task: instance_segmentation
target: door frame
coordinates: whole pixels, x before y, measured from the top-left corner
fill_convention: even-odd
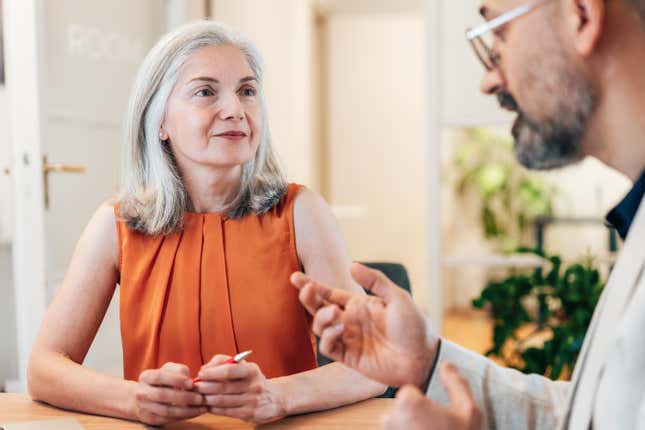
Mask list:
[[[42,147],[45,124],[43,94],[44,82],[41,65],[43,44],[42,37],[43,0],[4,0],[3,15],[5,30],[5,68],[9,110],[12,157],[11,173],[13,184],[13,237],[12,256],[16,326],[18,379],[5,382],[5,390],[11,392],[27,392],[27,369],[29,356],[46,309],[45,239]]]

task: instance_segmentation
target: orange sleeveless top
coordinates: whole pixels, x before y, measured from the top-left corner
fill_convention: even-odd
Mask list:
[[[310,327],[311,320],[298,299],[298,292],[289,282],[289,274],[300,269],[294,238],[293,207],[300,185],[290,184],[287,192],[273,209],[263,215],[248,215],[239,219],[229,219],[218,213],[185,213],[183,231],[164,236],[149,236],[129,229],[124,221],[116,221],[120,251],[120,315],[125,379],[137,380],[142,371],[161,367],[166,361],[187,364],[193,376],[216,354],[233,355],[245,350],[254,350],[249,360],[257,363],[268,378],[293,374],[316,367],[315,340]]]

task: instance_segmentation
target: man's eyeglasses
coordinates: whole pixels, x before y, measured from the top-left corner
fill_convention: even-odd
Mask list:
[[[493,45],[495,36],[493,31],[514,20],[529,13],[550,0],[535,0],[510,10],[500,15],[493,19],[466,31],[466,38],[470,43],[476,55],[488,71],[495,69],[500,64],[500,55],[493,50]]]

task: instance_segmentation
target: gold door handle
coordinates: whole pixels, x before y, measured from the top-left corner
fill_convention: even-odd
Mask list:
[[[45,208],[49,210],[50,204],[49,181],[49,174],[53,172],[60,173],[86,173],[87,169],[86,166],[78,165],[54,164],[49,163],[46,154],[43,158],[43,170],[44,192],[44,200]],[[5,175],[11,175],[11,168],[4,168],[3,171]]]
[[[86,173],[87,169],[86,166],[78,165],[54,164],[49,163],[46,154],[43,158],[43,170],[44,192],[44,200],[45,210],[50,208],[49,176],[49,174],[53,172],[60,173]]]
[[[46,174],[51,172],[72,173],[86,173],[87,169],[85,166],[79,165],[52,164],[44,164],[43,169]]]

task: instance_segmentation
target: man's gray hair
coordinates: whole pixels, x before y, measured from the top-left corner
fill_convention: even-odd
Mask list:
[[[185,25],[162,37],[146,56],[136,78],[130,99],[125,122],[125,135],[123,189],[118,201],[120,218],[128,223],[129,227],[148,235],[169,234],[182,228],[184,214],[188,207],[188,197],[169,145],[160,140],[159,134],[169,96],[187,59],[195,51],[206,46],[231,45],[237,47],[245,56],[258,82],[260,103],[263,116],[263,123],[259,144],[254,158],[242,166],[241,186],[237,195],[229,205],[220,210],[232,218],[238,218],[251,213],[263,213],[273,208],[286,191],[287,183],[271,143],[265,104],[262,94],[262,72],[260,56],[253,45],[220,23],[203,20]]]

